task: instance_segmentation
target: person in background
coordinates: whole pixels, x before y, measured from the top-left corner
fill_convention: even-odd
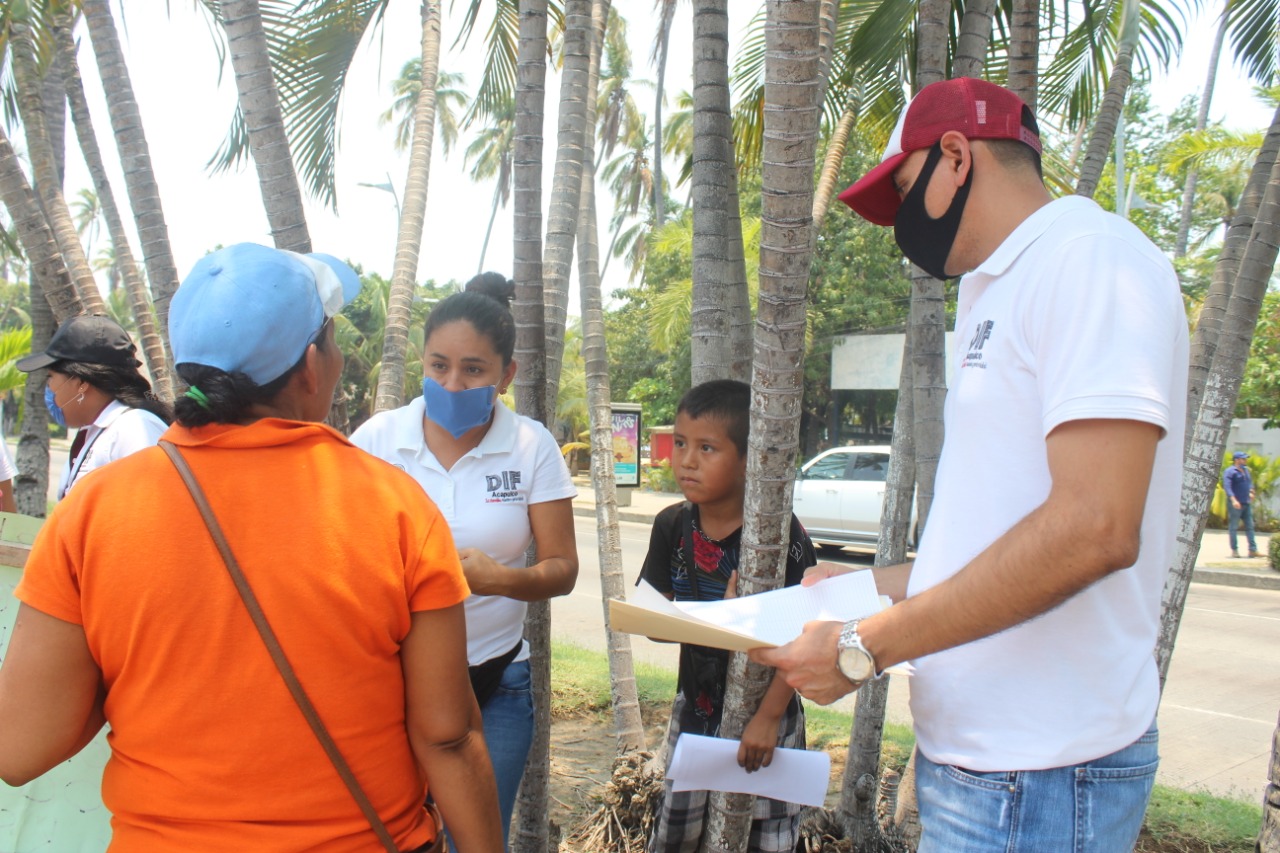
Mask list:
[[[467,648],[472,686],[481,708],[486,738],[498,787],[503,837],[505,841],[533,734],[533,706],[528,646],[522,632],[528,603],[570,593],[576,581],[578,565],[571,501],[576,491],[556,442],[544,426],[507,408],[498,398],[507,391],[516,376],[514,319],[509,307],[515,284],[492,271],[472,278],[464,292],[447,297],[432,309],[425,326],[423,394],[401,408],[376,414],[352,434],[351,442],[411,475],[439,508],[452,531],[472,594],[466,601]],[[527,565],[526,550],[534,545],[533,565]]]
[[[641,578],[670,599],[685,601],[718,600],[736,595],[736,571],[740,559],[750,414],[750,387],[741,381],[715,380],[693,387],[678,403],[673,436],[673,472],[687,501],[665,508],[655,519]],[[668,727],[667,752],[669,762],[681,733],[719,736],[729,657],[728,651],[681,643],[677,690]],[[737,763],[751,772],[770,765],[775,747],[806,748],[804,716],[797,693],[780,677],[775,677],[740,739]],[[709,800],[707,791],[674,792],[670,778],[664,784],[660,809],[648,845],[648,853],[694,853],[701,847]],[[759,853],[792,853],[798,841],[801,805],[760,797],[756,798],[748,848]],[[797,518],[792,514],[784,585],[799,584],[806,568],[816,563],[813,545]]]
[[[14,493],[14,480],[19,472],[7,445],[7,441],[2,427],[0,427],[0,512],[6,512],[13,513],[17,511]],[[3,404],[0,404],[0,426],[4,423]]]
[[[1231,558],[1239,557],[1237,545],[1237,527],[1243,521],[1248,545],[1248,557],[1252,558],[1260,556],[1256,544],[1252,505],[1256,495],[1252,482],[1251,473],[1247,466],[1248,454],[1242,451],[1236,451],[1233,455],[1233,464],[1227,468],[1222,477],[1222,484],[1228,500],[1228,533]]]
[[[496,791],[467,676],[462,602],[468,591],[448,528],[416,482],[359,450],[324,424],[343,366],[331,319],[359,290],[359,278],[346,264],[324,254],[303,255],[239,243],[204,256],[184,280],[169,306],[170,337],[177,373],[189,388],[176,404],[176,424],[165,433],[166,447],[141,450],[78,484],[42,527],[15,593],[22,603],[0,675],[0,779],[21,785],[74,754],[106,721],[112,728],[102,799],[112,814],[112,851],[297,850],[361,853],[377,848],[374,828],[309,726],[231,579],[209,529],[166,450],[176,451],[191,468],[291,668],[398,851],[439,851],[443,834],[424,804],[429,790],[463,851],[493,853],[500,849]]]
[[[154,395],[147,379],[139,373],[135,346],[126,330],[109,317],[98,315],[77,315],[62,322],[43,352],[34,352],[16,361],[16,367],[23,372],[49,369],[44,401],[55,424],[77,431],[71,445],[67,465],[61,473],[56,496],[60,501],[83,476],[115,460],[155,444],[173,418],[169,406]]]

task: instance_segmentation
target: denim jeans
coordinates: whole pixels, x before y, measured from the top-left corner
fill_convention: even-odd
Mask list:
[[[504,672],[499,686],[481,710],[486,741],[497,785],[505,849],[507,842],[510,823],[533,735],[534,723],[530,665],[528,660],[510,663]]]
[[[1243,519],[1249,552],[1257,552],[1254,524],[1251,503],[1242,504],[1240,509],[1236,509],[1228,500],[1228,532],[1230,548],[1233,552],[1237,552],[1237,529],[1239,522]]]
[[[973,772],[949,765],[938,765],[917,751],[916,778],[919,811],[923,834],[917,853],[1124,853],[1132,850],[1138,836],[1158,766],[1158,735],[1155,724],[1134,743],[1107,756],[1072,766],[1031,771]]]

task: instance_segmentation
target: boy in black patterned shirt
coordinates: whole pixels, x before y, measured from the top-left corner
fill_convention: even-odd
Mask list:
[[[686,501],[664,509],[655,519],[649,547],[641,577],[669,598],[677,600],[717,600],[735,595],[742,526],[750,400],[750,386],[733,380],[718,380],[698,385],[685,394],[678,406],[674,434],[673,471]],[[681,643],[677,693],[668,730],[668,760],[681,732],[719,736],[729,652]],[[805,748],[804,718],[798,696],[781,678],[775,678],[743,733],[737,761],[750,772],[770,764],[775,746]],[[692,853],[699,848],[709,799],[706,791],[672,792],[670,779],[664,785],[662,805],[648,848],[649,853]],[[748,849],[770,853],[792,853],[797,842],[800,805],[757,797]],[[812,544],[793,514],[787,557],[785,585],[799,584],[805,569],[817,563]]]

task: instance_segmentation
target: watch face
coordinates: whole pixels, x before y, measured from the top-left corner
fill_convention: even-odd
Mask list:
[[[871,657],[862,649],[854,647],[840,649],[837,661],[839,670],[846,678],[855,683],[865,681],[871,678],[873,674],[873,665]]]

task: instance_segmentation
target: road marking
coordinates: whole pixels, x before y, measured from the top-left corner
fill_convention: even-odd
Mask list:
[[[1252,718],[1221,712],[1164,702],[1161,705],[1162,708],[1169,708],[1231,719],[1264,725],[1274,729],[1275,725],[1275,720],[1263,720]]]
[[[1187,610],[1193,610],[1197,612],[1209,613],[1234,617],[1242,617],[1259,619],[1263,620],[1280,622],[1280,616],[1273,616],[1261,614],[1245,613],[1237,611],[1226,611],[1217,609],[1198,607],[1188,607]]]

